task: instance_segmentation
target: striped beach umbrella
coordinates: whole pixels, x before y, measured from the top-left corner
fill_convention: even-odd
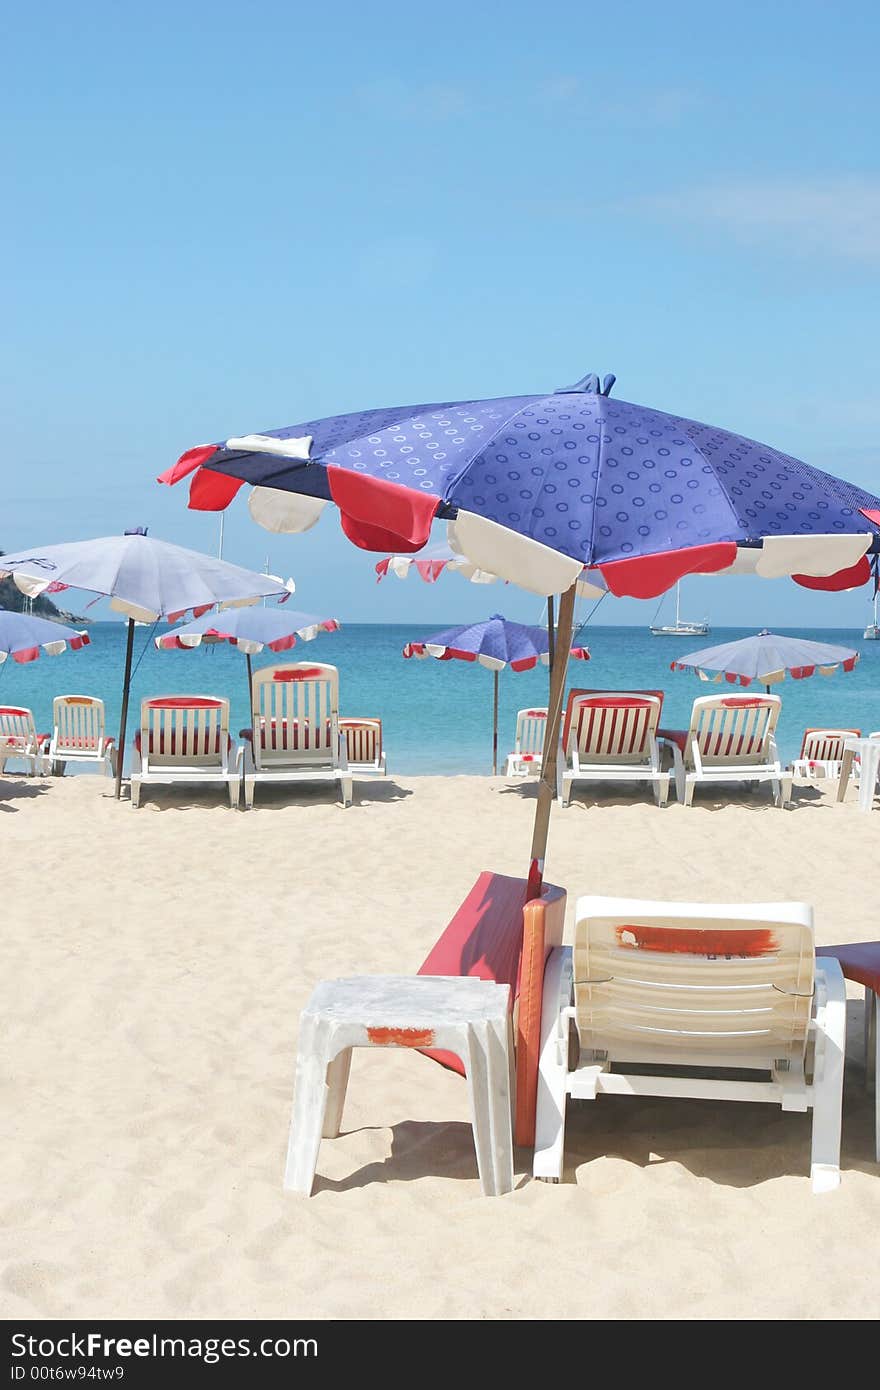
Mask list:
[[[248,706],[252,719],[253,677],[251,657],[266,648],[276,653],[289,650],[300,640],[311,641],[323,632],[335,632],[341,627],[338,620],[280,608],[251,606],[206,614],[156,637],[155,644],[159,650],[190,650],[204,643],[210,644],[225,641],[238,648],[246,658],[248,686]]]
[[[89,633],[70,628],[55,621],[12,610],[0,609],[0,665],[10,657],[17,663],[28,663],[37,659],[42,652],[48,655],[59,655],[69,647],[73,650],[78,650],[90,643]]]
[[[497,775],[499,689],[499,672],[508,666],[518,672],[533,669],[540,662],[548,666],[550,659],[548,633],[544,628],[524,625],[507,620],[501,614],[494,614],[488,619],[474,624],[447,629],[421,641],[406,644],[403,649],[404,658],[420,658],[431,657],[443,661],[455,659],[480,664],[493,672],[493,775]],[[586,647],[579,646],[570,648],[570,656],[575,659],[590,660],[590,653]]]
[[[337,508],[344,533],[359,547],[376,553],[417,553],[428,543],[435,520],[446,522],[449,546],[481,569],[545,597],[562,593],[541,781],[532,842],[530,892],[540,892],[553,791],[565,672],[571,640],[576,583],[586,567],[615,595],[656,598],[689,573],[788,575],[807,587],[840,590],[867,582],[880,543],[880,498],[755,440],[693,420],[609,397],[614,378],[591,375],[553,392],[367,410],[300,422],[263,433],[239,435],[190,449],[159,480],[170,485],[190,478],[190,508],[223,511],[246,483],[252,487],[248,503],[252,518],[269,530],[296,532],[312,527],[331,503]]]
[[[859,659],[859,653],[855,650],[798,637],[775,634],[766,629],[753,636],[703,649],[678,658],[671,663],[671,670],[692,670],[704,681],[729,683],[747,686],[756,681],[768,687],[783,680],[787,674],[795,680],[811,677],[815,674],[830,675],[839,670],[852,671]]]

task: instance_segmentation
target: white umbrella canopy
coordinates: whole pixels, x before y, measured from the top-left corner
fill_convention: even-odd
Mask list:
[[[116,798],[120,797],[122,777],[135,621],[154,622],[162,618],[174,620],[192,609],[197,616],[213,607],[225,608],[255,604],[263,597],[287,597],[294,589],[293,581],[257,572],[148,536],[142,528],[117,536],[38,547],[0,557],[0,577],[11,576],[19,590],[31,596],[77,587],[109,598],[111,607],[128,618],[128,628],[117,761]]]
[[[89,644],[89,634],[41,617],[0,608],[0,665],[10,656],[19,664],[28,663],[38,658],[41,650],[49,655],[58,655],[64,652],[69,645],[72,650],[77,650]]]

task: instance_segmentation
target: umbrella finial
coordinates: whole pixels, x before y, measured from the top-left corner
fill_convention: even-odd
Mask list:
[[[579,392],[591,394],[600,394],[600,386],[598,374],[594,373],[590,373],[573,385],[557,389],[553,394],[566,394]]]
[[[128,528],[124,531],[123,535],[132,535],[147,536],[148,531],[148,527],[136,527],[132,528]]]
[[[616,375],[609,373],[604,377],[601,394],[608,397],[616,380]]]

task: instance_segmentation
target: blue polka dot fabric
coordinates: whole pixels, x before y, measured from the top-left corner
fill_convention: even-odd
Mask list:
[[[326,467],[333,465],[441,498],[440,516],[453,517],[461,507],[590,565],[721,541],[756,542],[766,536],[862,533],[872,530],[859,508],[880,508],[879,498],[765,445],[727,431],[606,396],[594,389],[571,388],[554,394],[381,409],[304,422],[267,434],[279,438],[312,435],[311,463],[303,465],[261,454],[232,454],[221,447],[207,466],[248,482],[329,498]]]

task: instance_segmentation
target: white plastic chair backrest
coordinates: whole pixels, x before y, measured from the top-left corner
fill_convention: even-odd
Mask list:
[[[291,765],[328,762],[337,765],[339,760],[338,673],[335,666],[303,662],[262,668],[253,675],[253,706],[255,722],[253,733],[254,764],[258,768],[275,764]]]
[[[610,691],[577,697],[572,703],[570,714],[568,751],[576,750],[580,760],[587,761],[631,763],[649,760],[657,731],[662,703],[661,696]]]
[[[840,762],[843,756],[843,744],[847,737],[860,736],[859,729],[819,728],[805,730],[799,760],[810,762]]]
[[[815,958],[811,907],[802,903],[736,904],[657,903],[584,897],[577,902],[574,959],[576,1020],[582,1048],[609,1052],[611,1060],[650,1061],[654,1055],[692,1065],[737,1064],[738,1059],[752,1058],[748,1065],[803,1055],[811,1013]]]
[[[98,751],[105,737],[105,714],[103,701],[97,698],[75,695],[57,696],[53,702],[53,714],[56,748],[78,751]]]
[[[157,766],[221,766],[227,757],[229,742],[229,700],[221,697],[194,695],[158,697],[142,701],[139,739],[141,755],[148,763]]]
[[[340,720],[340,729],[345,736],[349,764],[353,763],[379,766],[381,762],[382,748],[382,725],[380,719],[359,719],[347,718]]]
[[[28,707],[2,706],[0,710],[0,740],[29,748],[36,748],[37,736],[33,713]]]
[[[515,741],[515,754],[534,758],[543,752],[548,710],[545,706],[518,710]]]
[[[685,753],[690,757],[692,740],[696,739],[703,764],[761,764],[771,760],[770,742],[775,730],[781,705],[780,697],[773,695],[754,696],[740,695],[699,697],[694,702]]]

